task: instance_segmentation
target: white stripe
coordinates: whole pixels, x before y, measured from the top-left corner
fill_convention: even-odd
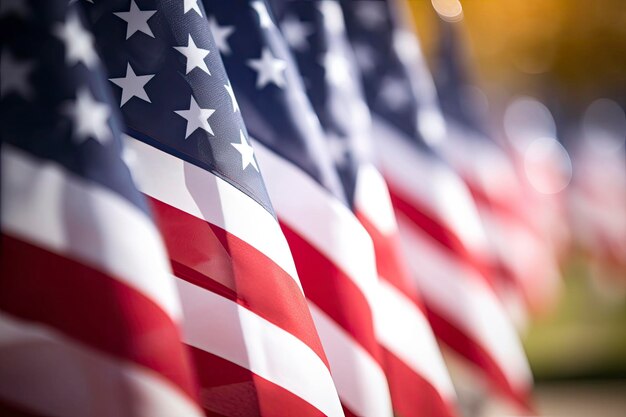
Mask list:
[[[0,312],[0,367],[3,375],[0,379],[0,398],[28,410],[50,416],[77,417],[90,416],[99,417],[114,416],[127,417],[146,416],[199,416],[203,413],[177,388],[158,374],[139,366],[112,358],[70,340],[49,328],[20,320]]]
[[[180,319],[180,307],[175,286],[169,274],[170,268],[160,236],[150,219],[142,212],[122,197],[103,187],[91,182],[87,182],[53,163],[44,163],[9,145],[2,144],[2,199],[1,218],[3,231],[53,251],[81,261],[102,270],[151,298],[175,319]]]
[[[141,191],[154,198],[198,218],[202,219],[223,229],[249,244],[268,257],[285,271],[301,286],[289,247],[275,218],[258,203],[225,181],[205,170],[166,153],[131,137],[126,136],[126,145],[132,152],[132,160],[131,169]]]
[[[483,207],[481,211],[483,223],[492,240],[495,254],[499,257],[500,261],[511,270],[529,298],[532,305],[544,307],[554,302],[557,298],[561,288],[561,279],[559,269],[549,244],[540,238],[526,227],[517,221],[504,214]]]
[[[503,150],[491,140],[462,127],[457,123],[451,120],[447,120],[448,133],[447,140],[441,142],[438,148],[447,159],[455,168],[459,172],[472,183],[478,185],[489,195],[500,199],[506,196],[519,197],[521,186],[511,160]]]
[[[453,400],[455,396],[454,389],[431,328],[424,315],[411,300],[381,277],[376,302],[374,315],[380,343],[409,367],[428,381],[446,400]],[[355,206],[378,230],[381,234],[395,236],[398,230],[394,212],[385,181],[374,166],[364,165],[359,170],[355,195]]]
[[[477,206],[481,220],[489,240],[491,262],[497,259],[508,267],[515,275],[520,284],[524,287],[532,308],[544,308],[554,302],[559,289],[560,279],[558,268],[553,258],[550,245],[534,236],[527,226],[521,227],[515,225],[519,220],[503,215],[495,208],[479,202]],[[488,139],[465,129],[453,121],[448,121],[449,131],[448,140],[444,142],[440,148],[447,158],[468,182],[481,189],[496,201],[519,201],[524,192],[515,171],[512,161],[497,144]],[[519,328],[523,327],[526,320],[526,308],[522,293],[518,289],[509,288],[498,288],[498,293],[507,311]]]
[[[366,216],[379,231],[384,234],[391,234],[397,232],[397,226],[389,193],[385,180],[378,170],[372,164],[362,164],[359,168],[357,177],[355,195],[355,205],[361,214]]]
[[[349,209],[336,199],[305,173],[260,144],[255,141],[255,152],[271,198],[281,220],[303,237],[321,253],[347,274],[370,302],[375,298],[377,280],[373,244],[367,232]]]
[[[376,320],[380,320],[378,336],[381,344],[413,370],[425,379],[446,399],[450,401],[454,400],[455,394],[453,386],[437,344],[429,324],[421,311],[414,305],[412,301],[391,285],[382,279],[379,290],[378,304],[376,308]]]
[[[296,167],[256,142],[255,151],[273,203],[281,220],[287,224],[342,270],[362,292],[371,306],[375,301],[378,282],[373,245],[367,232],[349,209],[331,195],[311,178]],[[392,407],[387,382],[383,371],[373,358],[352,338],[321,310],[309,303],[316,326],[331,366],[334,380],[343,402],[358,415],[375,417],[392,415]]]
[[[550,243],[538,238],[527,226],[520,227],[519,220],[513,219],[488,205],[478,203],[479,215],[489,240],[490,256],[492,260],[497,258],[511,269],[524,288],[534,290],[528,294],[533,307],[540,306],[544,308],[554,302],[560,287],[560,276]],[[453,121],[448,122],[449,131],[448,140],[443,143],[440,149],[469,182],[480,188],[495,200],[512,202],[517,201],[524,192],[510,157],[495,143],[488,139],[465,129]],[[507,301],[505,306],[516,322],[523,324],[525,315],[522,295],[517,291],[505,290],[499,292],[502,299]]]
[[[463,242],[474,251],[483,254],[489,253],[487,239],[470,192],[462,181],[451,168],[434,157],[430,157],[411,144],[409,138],[404,138],[402,133],[379,118],[374,118],[373,128],[375,137],[380,138],[379,155],[381,160],[383,173],[390,184],[407,199],[428,207],[431,213],[439,216],[447,225],[450,229],[455,231]]]
[[[366,351],[328,316],[312,303],[308,303],[333,373],[333,377],[343,403],[355,414],[365,417],[377,417],[392,416],[392,405],[386,378],[382,369]]]
[[[178,278],[177,282],[183,303],[185,318],[183,326],[184,341],[190,345],[228,360],[293,393],[329,416],[343,416],[343,412],[328,368],[312,349],[296,337],[234,302]]]
[[[506,313],[493,292],[482,279],[471,270],[461,264],[443,249],[439,249],[438,243],[418,229],[401,214],[397,212],[397,217],[410,266],[421,292],[426,300],[445,317],[461,329],[488,352],[505,374],[512,385],[518,389],[526,389],[531,384],[532,378],[526,358],[513,326],[507,318]]]

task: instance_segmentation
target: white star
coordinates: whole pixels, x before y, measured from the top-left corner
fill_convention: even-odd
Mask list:
[[[245,170],[250,164],[258,173],[258,167],[256,161],[254,157],[254,150],[252,146],[248,143],[242,130],[240,130],[240,143],[230,143],[241,155],[242,159],[242,170]]]
[[[146,10],[144,11],[140,10],[134,0],[131,0],[129,12],[118,12],[112,13],[127,22],[127,28],[126,39],[128,39],[135,33],[139,31],[144,33],[153,38],[155,37],[148,24],[148,20],[156,13],[156,10]]]
[[[263,28],[269,28],[274,26],[273,20],[270,16],[266,6],[262,1],[252,1],[252,6],[255,10],[259,16],[260,26]]]
[[[288,44],[295,50],[300,51],[306,50],[308,47],[307,37],[311,35],[314,31],[310,24],[302,22],[292,15],[288,15],[282,20],[281,27],[283,35]]]
[[[10,52],[3,50],[0,56],[0,98],[11,93],[15,93],[24,98],[30,98],[32,95],[32,90],[28,78],[34,67],[34,64],[30,61],[17,61]]]
[[[393,110],[395,111],[399,110],[410,102],[410,93],[407,86],[403,83],[401,79],[388,77],[383,80],[379,93],[379,96],[383,101],[387,105]]]
[[[377,1],[360,1],[356,10],[357,17],[365,27],[371,30],[377,29],[385,23],[386,17],[385,3]]]
[[[202,17],[202,13],[200,7],[198,3],[198,0],[184,0],[184,15],[192,9],[197,12],[198,15]]]
[[[151,102],[145,90],[145,86],[156,74],[142,75],[140,76],[136,75],[130,64],[128,62],[125,77],[112,78],[108,80],[122,88],[122,91],[120,107],[121,107],[133,97],[137,97],[147,102],[151,103]]]
[[[74,125],[74,136],[78,143],[82,143],[89,138],[93,138],[103,144],[112,138],[112,134],[108,125],[108,121],[111,111],[108,105],[104,103],[96,101],[90,91],[86,87],[78,91],[76,100],[70,104],[67,109],[67,113],[73,119]]]
[[[209,55],[210,51],[206,49],[198,48],[190,34],[188,36],[188,45],[184,46],[174,47],[176,50],[185,56],[187,60],[186,65],[186,74],[189,74],[195,67],[199,68],[208,74],[211,75],[204,59]]]
[[[337,86],[344,86],[346,82],[350,82],[351,74],[349,64],[345,57],[338,54],[329,52],[324,55],[322,64],[326,71],[326,77]]]
[[[229,84],[225,85],[224,86],[229,95],[230,98],[232,103],[233,108],[233,112],[238,112],[239,110],[239,106],[234,93],[232,86],[229,81]]]
[[[53,32],[64,42],[66,50],[66,59],[69,65],[73,65],[82,62],[89,68],[91,68],[98,63],[99,60],[94,48],[94,39],[91,33],[84,28],[77,14],[73,14],[63,23],[57,24]]]
[[[324,17],[324,23],[327,29],[333,34],[342,34],[345,30],[343,13],[340,6],[337,2],[333,1],[323,1],[319,3],[319,10]]]
[[[445,139],[446,131],[446,127],[444,118],[440,110],[436,105],[430,104],[421,105],[417,113],[416,124],[418,130],[426,142],[430,144],[437,144]]]
[[[213,15],[208,21],[210,29],[213,35],[214,40],[220,52],[224,54],[230,54],[231,52],[227,39],[235,30],[234,26],[220,26]]]
[[[257,71],[257,77],[256,86],[259,90],[271,82],[282,88],[285,84],[284,72],[287,67],[287,63],[283,60],[274,58],[274,57],[268,48],[263,48],[260,59],[248,60],[247,63],[250,67]]]
[[[192,95],[190,101],[190,106],[188,110],[179,110],[174,112],[187,120],[185,139],[186,139],[199,128],[203,129],[210,134],[214,136],[214,132],[208,122],[208,118],[215,112],[215,109],[201,109]]]
[[[8,16],[12,15],[18,16],[22,18],[26,18],[30,15],[30,11],[27,5],[25,0],[2,0],[0,3],[0,16]]]
[[[403,30],[396,30],[393,35],[393,45],[394,49],[402,61],[406,63],[412,63],[422,59],[422,55],[420,46],[416,36],[409,31]]]

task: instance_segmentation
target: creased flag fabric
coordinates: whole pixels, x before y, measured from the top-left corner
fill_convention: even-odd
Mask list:
[[[0,17],[0,124],[2,183],[0,281],[0,415],[127,416],[201,416],[196,399],[196,389],[186,350],[180,340],[181,308],[164,247],[144,199],[136,189],[122,157],[119,122],[90,32],[78,5],[68,7],[67,0],[3,2]]]
[[[503,299],[514,317],[522,324],[526,321],[526,312],[535,313],[548,310],[556,301],[560,286],[560,277],[557,261],[558,252],[565,246],[563,206],[556,196],[541,195],[526,182],[526,171],[517,165],[523,162],[512,149],[508,150],[491,139],[475,109],[462,98],[468,87],[468,70],[464,68],[463,52],[457,28],[450,23],[441,22],[438,46],[437,92],[433,92],[435,101],[439,96],[446,123],[446,139],[439,144],[439,149],[462,177],[470,190],[475,201],[492,247],[491,261],[495,275],[495,282]],[[412,61],[407,63],[420,78],[423,84],[432,84],[431,76],[418,55]],[[420,101],[429,101],[425,90],[420,96]],[[546,166],[533,168],[542,170],[546,174]],[[468,153],[475,157],[467,158]]]
[[[151,1],[119,0],[86,5],[109,75],[109,82],[127,125],[126,133],[133,173],[142,192],[147,196],[165,240],[179,291],[184,312],[183,339],[191,352],[200,387],[201,404],[208,415],[297,415],[302,416],[341,415],[341,408],[324,352],[307,306],[289,248],[274,214],[237,101],[219,54],[237,34],[233,28],[219,28],[200,1]]]
[[[322,125],[329,148],[351,207],[373,240],[379,279],[378,293],[373,311],[378,341],[381,346],[384,366],[389,384],[393,407],[396,414],[406,417],[429,416],[456,416],[454,389],[415,287],[404,262],[399,244],[397,226],[386,184],[374,163],[369,113],[362,94],[358,70],[346,37],[343,14],[339,2],[333,0],[323,1],[296,1],[274,0],[273,4],[282,30],[304,78],[307,92]]]
[[[481,254],[487,250],[487,240],[476,208],[466,185],[434,150],[423,132],[430,132],[436,137],[443,138],[446,124],[439,113],[418,106],[411,75],[403,61],[402,54],[411,52],[403,41],[402,33],[388,1],[343,1],[348,33],[364,77],[365,94],[372,113],[374,135],[383,173],[387,180],[411,270],[423,296],[430,322],[437,336],[478,371],[496,390],[522,407],[526,407],[532,378],[525,356],[513,327],[486,276]]]
[[[327,150],[323,131],[306,95],[299,73],[267,2],[239,0],[226,2],[204,0],[208,12],[221,28],[232,26],[235,32],[229,39],[228,50],[222,51],[226,68],[238,98],[243,116],[255,145],[261,171],[266,179],[269,193],[292,251],[309,305],[329,361],[334,380],[346,415],[373,416],[392,416],[391,402],[373,322],[372,301],[376,295],[377,283],[374,254],[371,240],[349,208],[340,182]]]

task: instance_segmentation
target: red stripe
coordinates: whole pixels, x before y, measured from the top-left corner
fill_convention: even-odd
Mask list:
[[[496,199],[486,193],[482,186],[476,184],[472,181],[465,177],[464,176],[464,181],[476,203],[490,207],[490,208],[505,214],[514,219],[523,221],[525,214],[523,209],[516,204],[520,202],[516,197],[512,200],[506,200]]]
[[[303,294],[296,281],[273,261],[246,242],[218,227],[150,197],[155,218],[164,238],[176,276],[234,301],[295,336],[306,344],[329,366]]]
[[[510,399],[525,411],[532,411],[530,405],[530,394],[529,390],[517,390],[509,383],[508,379],[500,367],[483,347],[464,333],[428,304],[428,300],[426,300],[426,306],[429,320],[434,331],[440,340],[460,355],[480,368],[495,389]]]
[[[201,402],[208,416],[288,416],[317,417],[325,415],[312,405],[289,391],[263,378],[244,368],[210,353],[195,348],[189,347],[200,376],[201,394]]]
[[[525,410],[529,410],[529,392],[517,392],[510,384],[506,376],[497,364],[484,348],[471,339],[460,330],[437,314],[436,310],[430,308],[427,297],[424,301],[431,327],[439,339],[470,362],[478,366],[488,378],[493,386],[516,403]],[[448,235],[453,235],[450,231],[431,217],[423,213],[419,206],[415,207],[391,191],[392,200],[395,208],[409,218],[416,226],[432,236],[436,240],[442,243],[440,239],[446,240]],[[457,255],[461,251],[460,256],[463,261],[471,264],[472,257],[466,252],[460,242],[454,244],[456,237],[446,241],[445,246]],[[486,266],[477,266],[478,271],[484,270]]]
[[[444,222],[438,218],[438,215],[430,212],[430,209],[414,201],[406,199],[401,193],[396,192],[395,188],[390,183],[390,196],[392,201],[393,207],[401,212],[442,245],[448,249],[454,251],[464,248],[464,245],[455,233],[443,224]]]
[[[528,216],[522,208],[523,204],[515,198],[510,201],[497,200],[491,197],[480,187],[475,185],[468,181],[467,184],[474,199],[479,207],[486,207],[491,217],[496,216],[505,216],[507,222],[519,224],[519,227],[527,229],[530,233],[542,235],[544,233],[537,229],[537,225],[528,219]],[[528,288],[524,284],[529,278],[514,271],[503,263],[501,259],[497,259],[492,262],[490,266],[494,282],[493,286],[498,294],[500,285],[511,288],[521,295],[526,306],[532,309],[538,303],[533,294],[529,294]],[[528,270],[528,276],[535,276],[536,272]],[[496,284],[496,279],[503,281]]]
[[[0,261],[0,309],[25,320],[38,322],[56,329],[72,338],[93,348],[122,359],[142,365],[162,375],[179,387],[191,398],[196,398],[196,389],[176,324],[158,305],[141,293],[118,280],[86,265],[27,243],[2,233],[2,254]]]
[[[345,417],[360,417],[359,415],[353,412],[344,404],[342,402],[342,407]]]
[[[424,313],[424,309],[422,303],[418,295],[418,290],[411,280],[409,270],[402,257],[399,238],[397,234],[389,235],[384,234],[364,215],[357,210],[356,215],[372,239],[374,245],[378,275],[383,279],[388,282],[401,292],[408,298]]]
[[[420,375],[407,366],[404,362],[387,350],[383,349],[385,361],[386,371],[389,381],[391,396],[395,414],[404,417],[453,417],[457,416],[454,405],[447,402],[435,388]]]
[[[465,178],[465,183],[477,205],[487,207],[491,210],[499,213],[507,217],[511,222],[518,223],[522,223],[526,228],[530,229],[533,234],[543,235],[543,231],[538,229],[537,225],[530,218],[531,214],[525,209],[527,206],[526,201],[517,194],[513,197],[509,194],[507,200],[493,198],[495,196],[488,195],[482,187]]]
[[[489,285],[494,286],[493,274],[487,261],[483,259],[478,255],[471,252],[454,231],[445,225],[444,221],[440,219],[426,207],[414,201],[409,201],[403,197],[401,193],[397,193],[390,183],[390,195],[394,208],[400,212],[445,248],[454,253],[458,257],[462,259],[464,263],[474,268],[486,281]]]
[[[296,265],[306,296],[348,333],[380,363],[380,351],[374,334],[372,312],[368,302],[361,290],[356,286],[349,276],[322,254],[307,241],[285,224],[280,223],[293,254]]]
[[[419,417],[423,416],[436,417],[450,417],[457,416],[453,406],[445,401],[433,386],[422,377],[389,351],[383,347],[385,369],[389,385],[394,411],[398,416],[407,417]],[[372,238],[375,247],[378,271],[380,276],[400,291],[408,298],[425,314],[425,310],[421,301],[417,296],[417,291],[410,281],[408,269],[403,262],[400,255],[399,240],[397,236],[389,236],[382,233],[369,221],[367,217],[357,211],[357,216]]]
[[[494,286],[495,291],[498,296],[505,294],[509,293],[512,291],[519,295],[520,299],[526,307],[532,306],[533,302],[529,299],[529,295],[525,290],[520,280],[516,278],[516,274],[506,265],[499,259],[496,259],[491,265],[491,269],[493,272],[494,282],[497,282]],[[507,302],[506,298],[501,299],[502,302]]]

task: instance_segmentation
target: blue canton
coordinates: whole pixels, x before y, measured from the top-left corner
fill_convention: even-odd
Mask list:
[[[234,28],[227,38],[228,49],[221,49],[226,68],[235,90],[244,119],[252,137],[277,154],[299,167],[338,198],[345,202],[345,196],[327,147],[322,128],[307,96],[296,64],[278,27],[274,16],[265,0],[203,0],[210,17],[222,31],[226,28]]]
[[[120,195],[142,210],[147,211],[144,200],[134,187],[128,168],[123,161],[120,137],[121,126],[113,99],[95,47],[93,37],[79,7],[68,5],[67,0],[39,1],[7,1],[0,4],[0,139],[4,145],[12,146],[45,162],[52,162],[86,181],[96,183]]]
[[[223,43],[228,34],[220,31],[215,38],[210,29],[215,22],[208,19],[201,1],[143,0],[112,0],[84,4],[109,74],[109,86],[113,90],[124,119],[129,135],[217,175],[254,199],[273,214],[272,209],[234,93],[220,57],[218,42]]]

